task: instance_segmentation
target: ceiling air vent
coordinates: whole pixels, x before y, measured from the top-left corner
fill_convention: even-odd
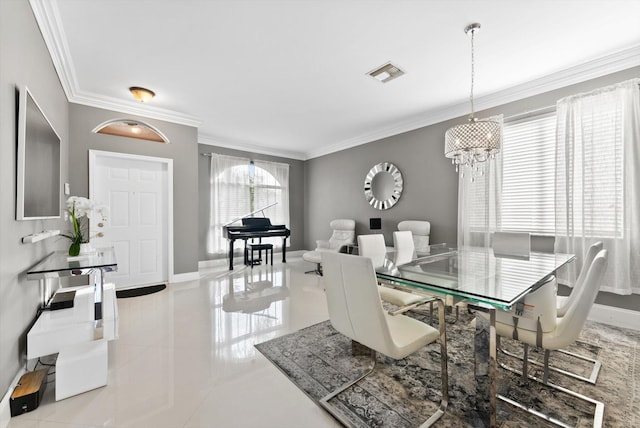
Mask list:
[[[406,73],[395,65],[389,62],[367,73],[371,77],[383,83],[386,83]]]

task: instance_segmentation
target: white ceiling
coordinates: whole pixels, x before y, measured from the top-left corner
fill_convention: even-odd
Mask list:
[[[307,159],[469,113],[470,39],[462,29],[474,21],[483,27],[476,35],[476,108],[482,109],[640,64],[640,0],[548,0],[528,1],[506,0],[428,0],[420,1],[300,0],[280,1],[262,0],[30,0],[69,101],[198,126],[200,142],[301,159]],[[384,85],[365,73],[391,60],[407,74]],[[158,95],[148,104],[135,103],[127,90],[131,85],[152,88]]]

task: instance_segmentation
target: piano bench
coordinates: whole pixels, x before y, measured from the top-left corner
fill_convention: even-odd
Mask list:
[[[265,252],[265,262],[270,253],[270,264],[273,265],[273,245],[269,244],[257,243],[259,244],[247,243],[247,249],[250,254],[250,258],[249,258],[248,262],[251,267],[255,264],[259,264],[261,259],[262,250],[266,251]],[[258,260],[254,260],[254,251],[258,251]]]

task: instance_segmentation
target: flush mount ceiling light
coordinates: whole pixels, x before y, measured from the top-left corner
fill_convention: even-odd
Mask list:
[[[383,83],[386,83],[398,77],[402,76],[405,72],[395,65],[389,62],[367,73],[371,77]]]
[[[445,156],[452,159],[457,171],[460,165],[472,167],[472,182],[476,173],[482,174],[483,170],[477,164],[494,157],[500,151],[502,136],[502,121],[498,118],[477,119],[474,115],[474,103],[473,99],[475,63],[474,58],[474,33],[480,29],[480,24],[474,23],[464,29],[465,33],[471,34],[471,85],[470,98],[471,112],[467,123],[456,125],[445,132]]]
[[[163,133],[153,126],[138,120],[128,119],[113,119],[100,124],[95,128],[94,128],[92,132],[97,133],[126,137],[164,143],[169,143],[169,140]]]
[[[151,100],[155,95],[156,94],[152,91],[148,89],[141,87],[132,86],[129,89],[135,99],[140,102],[147,102]]]

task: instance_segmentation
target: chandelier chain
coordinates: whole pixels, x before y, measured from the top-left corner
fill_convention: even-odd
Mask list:
[[[474,89],[475,67],[475,57],[474,53],[475,47],[474,49],[475,30],[473,27],[471,30],[471,79],[470,94],[470,98],[471,112],[470,119],[474,118]]]

